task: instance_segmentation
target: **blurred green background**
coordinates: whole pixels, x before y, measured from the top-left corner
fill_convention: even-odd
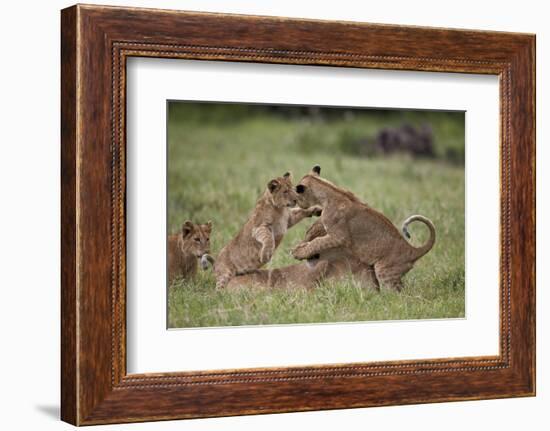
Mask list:
[[[179,102],[171,101],[168,105],[168,228],[170,233],[176,232],[187,218],[201,224],[212,219],[213,227],[211,242],[213,256],[238,232],[270,179],[289,171],[293,172],[295,183],[317,163],[322,166],[322,175],[340,186],[352,191],[365,202],[382,212],[399,228],[406,217],[417,212],[430,218],[436,226],[437,240],[433,250],[417,262],[405,279],[405,290],[400,293],[383,290],[379,293],[357,286],[351,279],[324,283],[314,291],[296,290],[245,290],[237,292],[216,291],[212,271],[201,272],[196,280],[186,282],[178,279],[170,288],[168,303],[169,327],[216,326],[464,317],[464,112],[360,109],[216,103]],[[295,263],[289,252],[302,238],[312,219],[307,219],[290,230],[267,267],[278,267]],[[427,239],[427,229],[418,223],[411,225],[412,242],[418,245]]]

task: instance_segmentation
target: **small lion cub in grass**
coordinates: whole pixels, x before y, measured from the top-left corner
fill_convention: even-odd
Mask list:
[[[210,236],[212,228],[212,224],[210,221],[205,224],[196,224],[191,221],[187,220],[182,226],[181,230],[176,234],[168,236],[168,280],[170,285],[178,276],[184,279],[192,278],[196,274],[199,259],[204,269],[204,258],[208,259],[210,251]]]
[[[257,202],[255,207],[245,224],[237,234],[220,252],[214,265],[214,269],[216,280],[216,288],[224,288],[233,277],[239,274],[243,274],[257,269],[269,262],[288,229],[306,217],[321,214],[321,208],[317,206],[305,209],[295,208],[297,201],[297,196],[291,181],[291,175],[288,171],[283,176],[270,180],[265,191]]]

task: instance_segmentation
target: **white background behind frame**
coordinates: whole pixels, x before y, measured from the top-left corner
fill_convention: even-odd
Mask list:
[[[129,58],[127,65],[127,140],[127,373],[158,372],[360,362],[392,360],[494,355],[498,354],[499,316],[499,228],[493,221],[499,219],[499,94],[498,77],[491,75],[369,70],[362,69],[144,58]],[[166,101],[171,99],[226,102],[289,104],[412,109],[466,110],[466,319],[427,320],[212,328],[166,329],[165,255],[166,213]]]

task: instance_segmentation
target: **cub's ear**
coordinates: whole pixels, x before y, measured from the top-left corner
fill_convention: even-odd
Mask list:
[[[270,192],[272,193],[278,189],[280,185],[279,181],[275,179],[274,179],[270,181],[267,186]]]
[[[305,186],[301,184],[298,184],[296,187],[296,192],[299,194],[301,194],[305,192]]]
[[[186,220],[182,226],[182,231],[183,237],[185,237],[191,233],[193,231],[194,227],[193,222],[190,221],[190,220]]]
[[[286,172],[283,176],[283,178],[287,179],[291,179],[292,177],[292,176],[291,172]]]
[[[205,224],[205,229],[209,232],[211,232],[212,228],[212,223],[213,222],[209,221]]]
[[[311,173],[314,175],[319,176],[321,172],[321,169],[320,165],[316,165],[312,167]]]

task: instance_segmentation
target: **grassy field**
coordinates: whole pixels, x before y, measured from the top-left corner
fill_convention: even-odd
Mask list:
[[[464,273],[464,166],[441,157],[434,159],[415,159],[405,156],[379,157],[353,157],[340,149],[348,131],[372,133],[383,126],[398,125],[403,119],[403,114],[362,116],[358,118],[323,121],[292,120],[272,115],[254,115],[234,121],[222,121],[193,117],[186,108],[180,111],[172,109],[168,125],[168,230],[175,233],[186,218],[201,223],[212,220],[211,248],[214,255],[237,233],[270,179],[291,170],[296,183],[316,163],[321,164],[323,176],[341,186],[351,190],[368,204],[382,212],[398,227],[407,216],[418,213],[429,217],[436,226],[437,240],[433,249],[417,263],[405,278],[405,288],[400,294],[384,289],[380,292],[359,287],[351,279],[325,283],[315,290],[245,290],[233,292],[215,290],[215,280],[211,271],[201,272],[196,280],[189,282],[176,281],[169,289],[168,305],[169,327],[227,326],[244,325],[463,317],[465,308]],[[416,112],[405,117],[413,124],[429,120],[433,128],[437,155],[448,155],[448,149],[464,148],[463,121],[451,115]],[[312,220],[307,219],[290,230],[267,267],[279,267],[297,262],[290,255],[291,247],[300,241]],[[427,229],[419,222],[409,228],[416,245],[427,239]],[[319,147],[309,143],[313,135]]]

